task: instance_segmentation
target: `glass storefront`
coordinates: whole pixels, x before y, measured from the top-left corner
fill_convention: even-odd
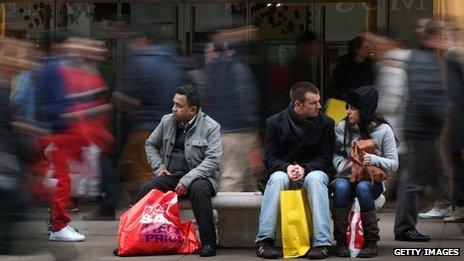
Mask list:
[[[346,42],[354,37],[367,31],[377,32],[406,40],[412,40],[416,20],[422,17],[433,17],[434,0],[367,0],[361,1],[309,0],[303,1],[211,0],[132,0],[95,0],[91,1],[75,0],[53,0],[32,1],[23,0],[3,2],[0,6],[0,31],[7,36],[32,41],[46,50],[52,40],[43,32],[58,27],[73,28],[93,39],[105,40],[110,51],[110,59],[101,69],[112,84],[117,84],[116,77],[118,69],[118,63],[124,53],[120,45],[127,27],[138,22],[149,21],[162,25],[163,38],[175,44],[180,55],[187,57],[194,53],[196,44],[204,40],[206,33],[214,28],[255,25],[259,28],[258,39],[254,41],[249,40],[248,46],[253,52],[254,57],[247,60],[260,76],[259,83],[270,91],[273,107],[280,108],[286,102],[290,79],[289,65],[297,52],[301,51],[299,44],[308,32],[315,32],[320,38],[322,43],[315,52],[302,58],[307,66],[303,68],[309,79],[324,91],[338,58],[346,52]],[[266,68],[260,68],[264,63]],[[275,110],[270,107],[269,112]]]

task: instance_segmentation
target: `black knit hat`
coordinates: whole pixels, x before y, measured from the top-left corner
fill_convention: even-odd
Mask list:
[[[373,121],[375,118],[375,113],[377,108],[378,102],[379,97],[377,89],[371,86],[361,86],[356,89],[349,92],[346,98],[346,102],[350,105],[356,108],[360,111],[360,115],[363,120],[369,121]]]

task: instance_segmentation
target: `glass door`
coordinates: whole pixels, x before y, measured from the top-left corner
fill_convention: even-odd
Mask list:
[[[250,4],[250,23],[259,28],[256,52],[258,53],[264,67],[261,71],[261,78],[263,87],[266,94],[266,112],[267,116],[279,111],[289,105],[289,100],[288,93],[293,84],[299,81],[308,81],[313,83],[318,86],[317,74],[318,70],[317,63],[317,59],[319,51],[315,42],[312,32],[316,31],[317,20],[316,5],[311,0],[304,3],[292,2],[288,1],[284,2],[267,2],[256,1]]]
[[[377,28],[376,1],[341,1],[337,2],[329,1],[322,1],[316,4],[317,14],[316,20],[318,24],[316,30],[323,42],[321,55],[318,60],[319,68],[319,84],[324,87],[325,91],[330,78],[339,58],[343,55],[347,53],[347,42],[357,36],[369,31],[376,32]]]
[[[248,25],[259,27],[257,41],[248,42],[249,59],[250,66],[255,70],[262,93],[266,94],[268,104],[265,110],[270,114],[279,110],[288,104],[288,91],[295,82],[302,80],[312,82],[324,92],[332,71],[338,58],[346,52],[346,42],[356,36],[369,30],[374,31],[376,27],[376,14],[375,1],[333,1],[323,0],[301,1],[258,1],[252,0],[230,1],[212,0],[214,1],[191,0],[185,2],[184,17],[184,32],[182,44],[184,55],[192,55],[195,45],[205,40],[207,32],[215,28],[230,28]],[[316,45],[313,40],[314,35],[320,38]]]
[[[199,44],[206,41],[209,33],[215,30],[233,28],[249,25],[249,21],[247,19],[247,0],[237,1],[200,1],[190,0],[185,6],[185,15],[186,19],[184,22],[185,26],[184,37],[185,43],[183,47],[184,53],[189,56],[193,54],[196,50],[195,49]]]
[[[182,40],[183,22],[182,24],[183,16],[183,1],[177,0],[170,1],[168,0],[164,0],[160,1],[156,0],[150,1],[136,0],[134,1],[123,1],[121,8],[121,18],[126,24],[131,25],[138,23],[144,23],[148,22],[160,26],[164,40],[174,43],[180,48]]]

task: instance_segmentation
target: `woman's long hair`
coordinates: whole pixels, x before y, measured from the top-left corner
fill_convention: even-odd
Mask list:
[[[376,127],[381,124],[386,124],[391,127],[390,123],[380,114],[376,113],[373,119],[367,119],[360,109],[359,111],[360,117],[360,121],[357,125],[359,129],[360,138],[365,140],[368,139],[372,139],[371,135],[375,130]],[[345,117],[345,125],[343,145],[344,148],[351,147],[351,142],[352,144],[355,129],[355,125],[350,123],[349,122],[347,117]],[[399,146],[399,142],[395,135],[396,146]]]

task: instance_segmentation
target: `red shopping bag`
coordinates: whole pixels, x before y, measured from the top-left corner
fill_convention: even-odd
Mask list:
[[[180,217],[177,196],[176,192],[170,191],[164,193],[158,190],[154,189],[121,216],[119,225],[118,238],[118,256],[152,255],[157,254],[190,254],[196,252],[201,246],[195,232],[194,227],[191,221],[182,223]]]
[[[346,234],[346,244],[350,252],[350,257],[357,257],[361,251],[364,245],[363,226],[362,228],[361,213],[359,203],[356,197],[352,206],[349,218],[348,226]]]

